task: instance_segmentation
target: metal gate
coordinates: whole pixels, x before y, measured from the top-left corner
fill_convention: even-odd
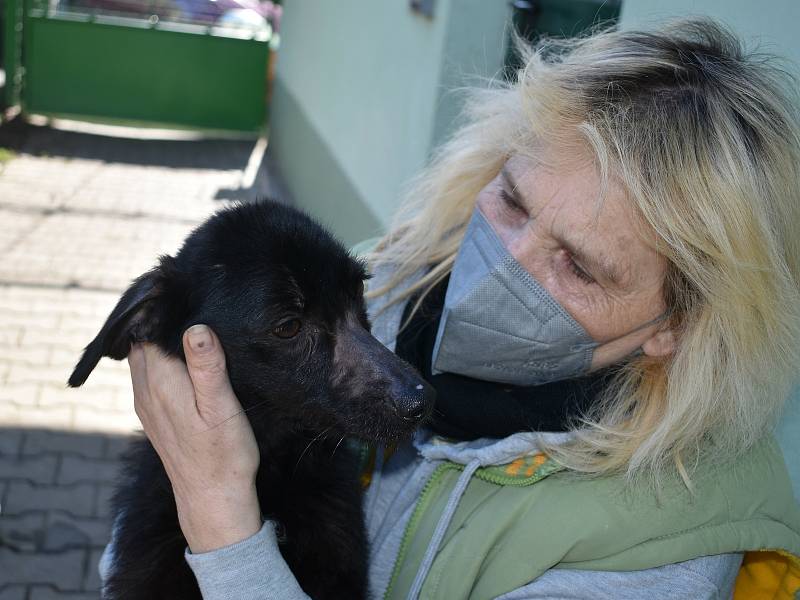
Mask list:
[[[217,7],[226,3],[208,0],[160,0],[154,3],[135,0],[6,0],[6,106],[19,105],[24,113],[121,123],[257,132],[265,126],[267,74],[271,31],[268,20],[227,18],[231,14],[242,17],[247,9],[236,9],[237,1],[227,3],[231,8],[226,14],[206,14],[189,8]]]

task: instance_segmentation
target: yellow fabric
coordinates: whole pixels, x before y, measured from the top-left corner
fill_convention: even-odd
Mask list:
[[[734,600],[795,600],[797,594],[800,590],[800,558],[783,552],[773,551],[746,552],[736,583],[734,593]]]
[[[366,447],[366,446],[361,449],[364,453],[362,456],[362,468],[360,476],[360,482],[362,489],[366,490],[371,483],[377,457],[377,451],[374,446]],[[383,462],[385,463],[392,455],[396,451],[397,445],[395,442],[385,447],[383,453]]]
[[[535,471],[547,461],[547,456],[543,454],[536,454],[519,458],[513,461],[504,467],[505,474],[509,476],[516,476],[531,477]]]

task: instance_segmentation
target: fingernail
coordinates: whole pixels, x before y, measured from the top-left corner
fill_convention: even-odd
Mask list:
[[[202,324],[198,324],[189,328],[187,332],[189,344],[193,351],[200,353],[210,351],[213,347],[213,341],[208,327]]]

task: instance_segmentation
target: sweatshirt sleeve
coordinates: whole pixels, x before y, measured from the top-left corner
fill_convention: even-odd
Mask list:
[[[204,600],[311,600],[303,591],[280,553],[273,522],[267,521],[256,534],[235,544],[204,553],[194,554],[186,549],[185,558],[196,577]]]
[[[639,600],[643,598],[657,598],[661,600],[730,600],[742,558],[740,552],[702,557],[684,562],[639,571],[609,572],[551,569],[530,584],[501,596],[496,600]]]

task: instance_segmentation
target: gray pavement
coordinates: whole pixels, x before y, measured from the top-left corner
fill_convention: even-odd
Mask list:
[[[90,599],[100,597],[96,564],[109,535],[108,502],[117,472],[119,455],[138,428],[126,364],[104,359],[82,389],[67,389],[65,383],[82,349],[97,332],[122,291],[132,279],[151,267],[159,254],[176,251],[185,235],[209,214],[234,199],[250,199],[267,194],[284,196],[271,172],[269,156],[253,165],[253,141],[138,139],[135,132],[125,132],[126,138],[97,134],[106,130],[65,131],[12,123],[0,128],[0,147],[11,147],[17,156],[0,167],[0,600]]]

